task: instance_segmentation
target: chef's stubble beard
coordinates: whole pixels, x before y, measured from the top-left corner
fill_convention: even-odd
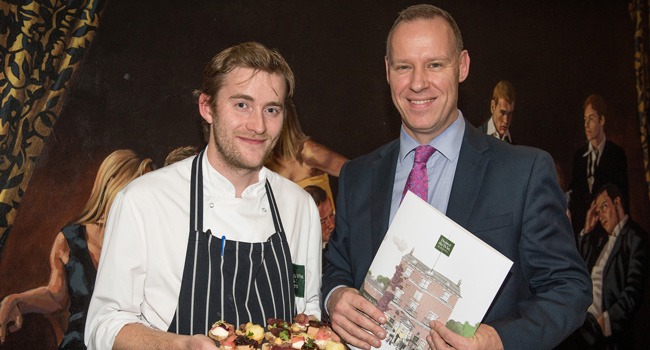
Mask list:
[[[215,112],[212,126],[212,132],[214,136],[214,144],[217,151],[225,164],[233,170],[243,170],[248,172],[259,171],[263,166],[264,162],[268,157],[277,143],[279,136],[274,140],[257,165],[252,165],[246,164],[239,150],[235,147],[233,143],[227,144],[219,141],[228,139],[218,131],[218,117]]]

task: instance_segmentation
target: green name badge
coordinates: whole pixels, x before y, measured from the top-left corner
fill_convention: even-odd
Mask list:
[[[293,264],[293,277],[295,297],[299,297],[304,298],[305,282],[305,265],[300,265]]]

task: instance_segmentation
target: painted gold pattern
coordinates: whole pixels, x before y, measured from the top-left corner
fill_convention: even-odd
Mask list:
[[[34,163],[40,154],[61,110],[67,86],[75,69],[79,64],[95,34],[99,22],[100,0],[87,0],[71,1],[43,0],[33,1],[0,1],[0,91],[1,95],[0,116],[0,253],[10,231],[23,195],[30,180]]]

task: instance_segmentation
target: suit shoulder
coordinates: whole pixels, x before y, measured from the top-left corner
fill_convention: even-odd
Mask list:
[[[489,118],[482,123],[476,127],[481,133],[485,133],[487,132],[488,122],[489,122],[491,118]]]
[[[399,139],[396,139],[366,154],[353,159],[347,162],[344,166],[344,168],[353,169],[362,168],[366,168],[376,161],[382,158],[387,157],[394,152],[399,152]]]
[[[512,145],[489,135],[480,133],[476,128],[470,127],[466,127],[466,129],[461,150],[460,156],[473,158],[473,155],[480,155],[498,167],[504,167],[509,169],[513,167],[521,167],[527,164],[532,165],[539,158],[546,158],[551,159],[551,164],[553,164],[552,159],[548,153],[540,149],[528,146],[520,145]],[[479,161],[477,158],[472,161]]]
[[[607,140],[605,146],[607,150],[618,155],[626,156],[625,155],[625,150],[621,147],[615,143],[609,140]]]
[[[634,236],[643,241],[648,241],[648,233],[638,224],[630,218],[627,224],[629,228],[629,232]]]
[[[530,146],[520,145],[513,145],[508,143],[486,135],[486,139],[488,143],[490,151],[492,157],[519,158],[528,158],[533,159],[541,156],[544,157],[550,157],[549,153],[541,149]]]

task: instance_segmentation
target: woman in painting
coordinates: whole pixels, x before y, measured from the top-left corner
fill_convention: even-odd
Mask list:
[[[332,203],[334,203],[329,180],[329,175],[338,177],[342,166],[349,159],[314,141],[302,132],[298,119],[295,107],[292,101],[288,101],[286,119],[281,134],[280,140],[265,163],[266,167],[303,187],[311,185],[318,186],[325,190]]]
[[[87,310],[92,294],[103,241],[105,220],[112,202],[118,192],[133,179],[155,168],[151,159],[140,157],[130,150],[116,150],[105,158],[98,170],[91,194],[79,217],[61,230],[56,237],[50,255],[50,277],[47,285],[20,293],[8,295],[0,304],[0,342],[4,341],[8,328],[12,333],[22,327],[22,314],[33,313],[47,314],[60,311],[69,306],[70,315],[67,329],[59,346],[60,349],[85,349],[84,340],[84,332]]]

